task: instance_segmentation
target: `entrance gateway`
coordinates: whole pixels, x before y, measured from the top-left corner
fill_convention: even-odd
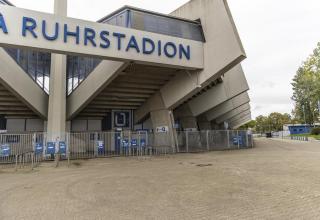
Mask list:
[[[124,131],[151,131],[156,134],[155,145],[176,147],[181,130],[189,131],[236,128],[251,119],[249,100],[247,93],[249,88],[239,62],[246,57],[227,4],[225,0],[193,0],[168,15],[126,6],[103,18],[97,22],[86,21],[67,17],[67,0],[55,0],[55,15],[17,8],[7,1],[0,0],[0,44],[3,48],[0,53],[0,124],[7,133],[43,131],[47,132],[48,142],[65,142],[66,133],[79,132]],[[119,133],[113,136],[115,144],[114,148],[118,148]],[[91,141],[101,135],[88,135]]]

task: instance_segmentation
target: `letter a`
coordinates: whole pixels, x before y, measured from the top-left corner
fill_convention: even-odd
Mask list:
[[[5,21],[3,16],[0,12],[0,29],[2,29],[5,34],[9,34],[8,33]]]

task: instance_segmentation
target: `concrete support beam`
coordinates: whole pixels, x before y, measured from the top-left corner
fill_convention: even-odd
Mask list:
[[[162,109],[164,110],[160,110],[152,111],[150,113],[150,117],[152,122],[152,126],[154,131],[154,146],[156,147],[171,146],[174,150],[175,148],[175,138],[176,134],[174,129],[173,118],[172,112],[166,109]],[[157,128],[159,127],[163,127],[165,126],[169,127],[168,128],[168,132],[162,133],[157,132]]]
[[[208,120],[208,121],[212,121],[226,113],[231,111],[241,106],[250,102],[250,100],[249,96],[247,92],[245,92],[241,94],[219,105],[211,109],[205,113],[204,114]]]
[[[174,111],[174,116],[175,120],[179,120],[180,124],[182,129],[198,129],[198,126],[196,117],[194,116],[193,115],[188,105],[182,105]]]
[[[48,141],[65,141],[66,123],[66,82],[67,60],[66,55],[56,54],[51,54],[50,86],[49,103],[48,116],[47,127],[48,137]],[[67,0],[54,0],[54,14],[61,16],[67,16]]]
[[[227,120],[227,123],[228,121],[229,125],[233,125],[234,124],[240,120],[247,117],[251,117],[251,111],[249,110],[246,111],[241,113]]]
[[[100,93],[105,89],[107,85],[111,83],[128,65],[127,63],[112,61],[108,61],[106,60],[101,62],[87,78],[79,86],[67,99],[67,119],[70,120],[73,118],[82,110]]]
[[[236,121],[229,126],[233,129],[236,129],[242,126],[243,125],[244,125],[252,120],[251,117],[251,115],[249,115],[245,117],[241,119],[240,119],[237,121]]]
[[[229,119],[237,115],[247,111],[250,110],[250,104],[248,103],[246,104],[245,104],[231,111],[216,119],[216,121],[218,124],[228,120]]]
[[[198,117],[197,116],[197,121],[199,129],[200,130],[210,130],[215,129],[212,126],[211,122],[209,121],[208,120],[205,116],[206,115],[202,115]]]
[[[47,119],[48,109],[48,96],[25,72],[7,53],[4,49],[0,48],[0,81],[3,86],[13,94],[22,102],[26,105],[40,117],[43,119]],[[2,101],[1,104],[5,104]]]
[[[199,86],[205,87],[211,82],[216,79],[242,61],[246,56],[228,6],[225,0],[194,0],[187,3],[170,14],[175,16],[195,20],[200,19],[201,21],[206,41],[204,45],[204,68],[202,71],[189,74],[179,74],[161,89],[161,93],[163,97],[166,107],[173,109],[182,103],[200,90]]]
[[[189,105],[193,115],[198,116],[223,103],[249,90],[249,87],[242,69],[240,64],[231,70],[227,72],[223,78],[223,83],[218,84],[209,90],[193,99],[187,103]]]
[[[159,92],[158,92],[150,99],[144,104],[145,108],[141,108],[135,111],[135,121],[134,119],[135,124],[140,122],[141,121],[137,121],[137,117],[143,119],[146,114],[150,114],[151,121],[153,130],[154,130],[155,134],[154,138],[155,142],[154,144],[159,147],[162,146],[170,146],[175,149],[176,137],[176,133],[174,127],[174,118],[173,113],[169,110],[165,108],[163,100]],[[157,128],[160,127],[164,127],[164,126],[168,127],[169,131],[166,133],[157,133]]]

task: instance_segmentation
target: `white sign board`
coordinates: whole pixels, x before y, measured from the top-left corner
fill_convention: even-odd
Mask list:
[[[83,55],[89,55],[104,59],[124,61],[134,61],[138,63],[145,63],[191,69],[203,69],[203,42],[196,41],[159,34],[127,28],[100,23],[81,20],[28,10],[4,5],[0,5],[0,46],[7,46],[33,48],[56,53]]]
[[[156,128],[156,133],[165,133],[169,131],[169,130],[168,126],[160,126]]]

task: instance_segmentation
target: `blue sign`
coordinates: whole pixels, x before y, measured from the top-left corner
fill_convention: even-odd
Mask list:
[[[129,147],[130,145],[128,139],[124,139],[123,141],[122,139],[123,147]]]
[[[233,144],[236,145],[242,145],[242,136],[237,136],[239,137],[234,137],[233,140]]]
[[[0,150],[0,156],[2,156],[6,157],[10,156],[11,152],[11,149],[9,145],[7,144],[3,145],[1,145]]]
[[[47,146],[46,153],[49,154],[55,154],[56,153],[55,146],[55,142],[47,142]]]
[[[146,145],[146,140],[145,139],[141,139],[140,141],[140,145],[141,147],[145,147]]]
[[[38,154],[42,154],[43,152],[43,144],[41,143],[36,143],[35,146],[35,153]]]
[[[105,150],[104,142],[102,141],[97,141],[98,154],[104,154]]]
[[[62,154],[66,154],[67,150],[66,149],[66,143],[64,142],[59,142],[59,153]]]
[[[131,146],[135,147],[138,146],[138,142],[137,139],[132,139],[131,142]]]

